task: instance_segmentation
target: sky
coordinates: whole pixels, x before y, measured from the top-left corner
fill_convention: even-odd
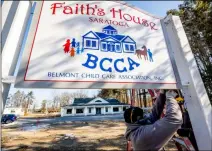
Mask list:
[[[160,17],[164,17],[166,16],[166,12],[171,9],[178,9],[178,5],[183,3],[183,1],[126,1],[126,2],[139,8],[156,16]],[[26,93],[30,91],[33,91],[36,98],[35,105],[36,103],[36,107],[40,107],[42,100],[50,100],[53,98],[54,94],[60,94],[64,92],[73,92],[80,91],[77,89],[18,89],[14,88],[14,85],[11,85],[11,88],[9,94],[13,94],[14,93],[18,90],[24,91]],[[19,69],[20,62],[22,55],[24,46],[26,42],[27,35],[29,30],[31,19],[32,21],[32,15],[29,20],[29,25],[28,23],[27,29],[22,46],[21,53],[20,53],[18,62],[16,68],[15,72],[15,76],[17,75],[18,67]],[[90,97],[91,97],[98,94],[98,89],[92,89],[94,90],[89,89],[91,90],[82,90]]]
[[[127,3],[131,4],[137,7],[150,13],[151,14],[152,14],[159,17],[164,17],[166,16],[166,12],[171,9],[178,9],[178,5],[183,3],[183,1],[149,1],[145,0],[147,1],[127,1]]]

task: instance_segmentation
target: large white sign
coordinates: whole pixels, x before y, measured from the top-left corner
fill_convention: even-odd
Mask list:
[[[43,2],[38,2],[37,11],[34,17],[34,21],[31,30],[33,37],[29,38],[24,54],[23,59],[16,82],[16,87],[47,88],[153,88],[176,88],[176,81],[169,56],[161,25],[160,18],[155,17],[135,8],[119,2],[105,1],[45,1]]]

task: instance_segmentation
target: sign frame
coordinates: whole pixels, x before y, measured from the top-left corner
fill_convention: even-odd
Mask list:
[[[113,89],[115,88],[120,89],[124,88],[128,89],[130,88],[157,89],[176,89],[180,87],[177,83],[164,83],[136,82],[111,82],[95,81],[97,82],[89,81],[71,81],[49,80],[29,80],[25,79],[26,75],[26,70],[27,72],[29,62],[29,58],[31,55],[31,50],[34,42],[35,34],[36,33],[38,28],[37,27],[41,13],[43,3],[44,2],[41,1],[37,2],[29,33],[24,50],[24,51],[19,69],[16,79],[15,86],[17,88],[43,88],[68,89],[70,88],[75,89],[91,89],[108,88]],[[116,2],[122,4],[120,5],[125,5],[132,8],[137,10],[147,15],[161,20],[161,18],[152,15],[147,12],[146,12],[128,4],[124,2]],[[166,48],[168,51],[168,53],[170,53],[167,46],[166,41],[165,44]],[[170,61],[171,61],[170,55],[168,54]],[[173,68],[173,73],[175,74],[174,69]],[[163,27],[162,29],[163,33],[164,33]],[[165,39],[165,35],[163,35],[164,37],[164,41]],[[175,78],[177,82],[176,75],[175,76]],[[162,28],[162,23],[161,26]]]

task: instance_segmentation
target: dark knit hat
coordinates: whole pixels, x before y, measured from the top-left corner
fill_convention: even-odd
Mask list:
[[[127,109],[126,109],[124,113],[124,118],[126,123],[134,123],[140,119],[143,118],[143,110],[141,108],[137,107],[131,107]]]

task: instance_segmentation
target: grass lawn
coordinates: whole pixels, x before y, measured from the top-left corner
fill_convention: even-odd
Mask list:
[[[115,150],[126,150],[126,141],[124,135],[126,128],[125,123],[120,121],[95,121],[91,122],[73,122],[58,124],[51,124],[50,127],[37,130],[27,130],[21,127],[11,128],[2,128],[2,148],[6,150],[23,151],[29,151],[33,150],[44,151],[65,150],[63,151],[72,150]],[[168,150],[177,150],[170,141],[166,148]]]

